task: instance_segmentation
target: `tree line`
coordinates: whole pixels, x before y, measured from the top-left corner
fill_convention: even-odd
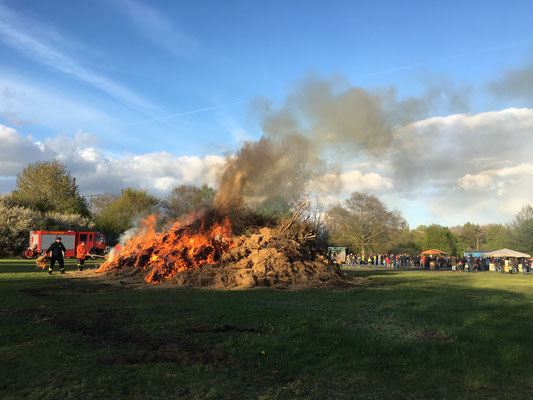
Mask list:
[[[175,220],[186,213],[211,207],[215,196],[215,190],[207,186],[182,185],[176,186],[166,198],[159,198],[141,189],[123,188],[120,194],[103,194],[89,199],[81,195],[74,178],[65,165],[58,161],[31,163],[17,175],[15,190],[0,197],[0,256],[20,254],[28,245],[28,234],[30,230],[95,230],[104,233],[108,244],[114,244],[122,233],[136,225],[139,220],[149,214],[160,214],[162,223]],[[533,206],[525,205],[509,223],[481,225],[469,222],[460,226],[447,227],[434,224],[411,229],[399,211],[389,210],[383,202],[374,195],[355,192],[343,202],[332,204],[314,198],[309,200],[300,217],[315,225],[317,232],[317,242],[325,248],[329,245],[348,247],[352,252],[360,254],[392,253],[397,254],[415,254],[425,249],[436,248],[450,254],[460,254],[466,250],[492,250],[507,247],[526,252],[533,252]],[[254,212],[278,218],[283,218],[293,213],[296,202],[277,198],[275,207],[270,203],[257,206]]]
[[[359,193],[353,193],[343,204],[339,203],[330,209],[326,214],[326,224],[329,236],[327,241],[338,246],[349,247],[351,251],[360,254],[392,253],[397,254],[415,254],[427,249],[438,249],[450,255],[461,255],[467,250],[495,250],[507,247],[522,252],[533,253],[533,209],[532,205],[526,205],[506,224],[492,224],[482,225],[468,222],[463,225],[447,227],[436,224],[426,225],[421,225],[411,230],[399,211],[389,211],[384,204],[374,195]]]

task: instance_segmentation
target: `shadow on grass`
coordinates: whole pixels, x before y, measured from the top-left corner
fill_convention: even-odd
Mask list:
[[[368,269],[355,270],[353,269],[343,269],[343,272],[345,272],[350,275],[356,277],[360,277],[367,278],[373,276],[388,276],[395,275],[402,272],[396,270],[374,269],[376,270]]]

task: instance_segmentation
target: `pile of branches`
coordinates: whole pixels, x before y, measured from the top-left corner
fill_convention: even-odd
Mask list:
[[[238,288],[250,288],[258,286],[289,287],[305,287],[329,285],[339,286],[346,283],[346,276],[337,268],[328,264],[327,260],[318,248],[316,241],[316,225],[299,215],[303,205],[295,212],[284,218],[263,216],[241,207],[210,209],[186,225],[182,224],[164,234],[158,234],[155,241],[145,247],[140,247],[135,252],[120,257],[106,268],[101,267],[101,272],[109,272],[118,277],[133,277],[143,275],[147,282],[174,284],[189,287]],[[187,245],[189,237],[193,238],[197,234],[209,236],[211,242],[206,243],[205,248],[194,248]],[[225,231],[224,235],[212,234],[209,227],[220,221],[230,221],[233,231]],[[162,243],[169,243],[171,247],[165,246],[165,252],[158,250]],[[208,252],[212,257],[204,257]]]
[[[307,259],[314,260],[319,249],[316,243],[317,233],[317,225],[305,218],[299,218],[302,209],[307,203],[303,202],[290,218],[284,218],[279,221],[275,229],[276,235],[273,245],[277,250],[286,254],[290,260],[296,260],[302,256]]]

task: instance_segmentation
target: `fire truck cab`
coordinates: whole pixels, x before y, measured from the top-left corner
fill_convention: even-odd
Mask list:
[[[47,250],[50,245],[54,242],[57,236],[60,236],[66,249],[65,257],[75,257],[76,253],[76,248],[80,242],[85,242],[85,246],[90,254],[101,255],[105,255],[106,245],[104,236],[98,232],[86,232],[64,231],[30,231],[29,240],[29,247],[23,253],[24,258],[32,258]]]

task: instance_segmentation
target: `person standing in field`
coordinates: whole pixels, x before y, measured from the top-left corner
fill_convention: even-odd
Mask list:
[[[424,258],[424,268],[425,270],[429,270],[430,266],[430,260],[429,256],[425,255]]]
[[[77,247],[76,250],[76,256],[78,260],[77,266],[79,271],[83,271],[84,265],[85,260],[87,255],[89,255],[86,250],[85,246],[85,242],[82,241]]]
[[[66,251],[65,247],[61,241],[61,237],[57,236],[55,240],[49,247],[46,251],[46,254],[50,253],[50,265],[48,270],[48,274],[51,275],[56,261],[60,264],[60,273],[63,274],[65,273],[63,256]]]

